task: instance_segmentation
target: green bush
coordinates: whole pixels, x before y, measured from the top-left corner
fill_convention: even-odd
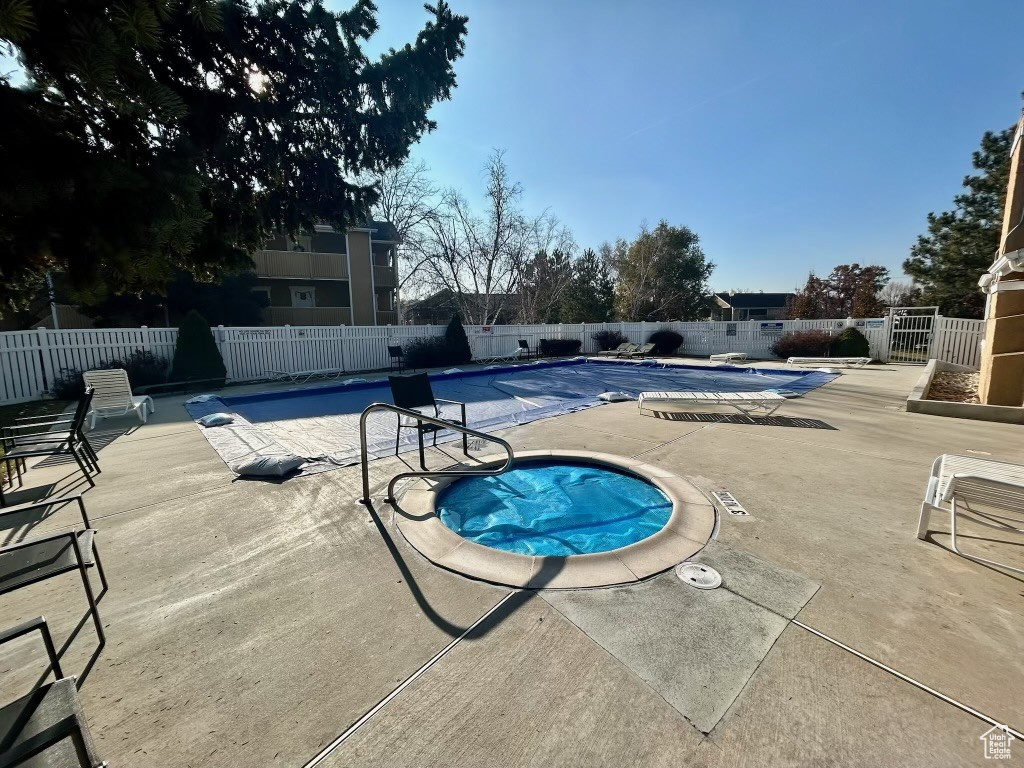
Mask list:
[[[208,323],[197,311],[192,310],[184,318],[179,328],[171,370],[171,378],[176,381],[217,380],[222,387],[226,376],[226,369]]]
[[[837,336],[833,338],[829,351],[830,356],[837,357],[870,357],[870,344],[864,334],[854,327],[848,327]]]
[[[629,342],[629,338],[618,330],[602,330],[592,334],[591,338],[596,342],[601,351],[615,350],[621,344]]]
[[[460,317],[457,313],[452,318],[447,327],[444,336],[448,349],[449,358],[448,363],[455,365],[469,363],[472,359],[472,352]]]
[[[540,353],[544,356],[557,357],[578,355],[583,341],[576,339],[540,339]]]
[[[659,355],[672,355],[682,346],[683,340],[683,336],[677,332],[669,329],[662,329],[652,333],[648,339],[648,343],[655,343],[655,353]]]
[[[782,336],[772,345],[771,350],[777,357],[785,359],[791,357],[816,357],[825,356],[829,349],[833,338],[824,330],[808,330],[788,333]]]
[[[411,339],[403,347],[403,355],[405,359],[405,363],[409,368],[416,369],[438,367],[452,364],[451,351],[446,337],[442,336]]]

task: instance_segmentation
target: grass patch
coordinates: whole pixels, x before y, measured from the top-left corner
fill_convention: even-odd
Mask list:
[[[61,413],[72,401],[62,400],[38,400],[14,405],[0,406],[0,426],[10,426],[14,424],[16,419],[22,417],[56,415]],[[7,483],[7,469],[5,464],[0,464],[0,483]],[[0,457],[3,457],[3,445],[0,443]]]

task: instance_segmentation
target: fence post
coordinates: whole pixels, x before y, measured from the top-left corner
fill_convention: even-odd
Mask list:
[[[40,326],[37,330],[37,344],[39,351],[39,357],[42,364],[44,383],[44,392],[52,392],[56,379],[56,375],[51,354],[48,329]],[[41,391],[39,395],[44,394]]]
[[[151,352],[151,343],[149,327],[145,325],[140,326],[142,348],[145,354]]]

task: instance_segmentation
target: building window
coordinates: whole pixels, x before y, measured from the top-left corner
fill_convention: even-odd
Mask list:
[[[315,296],[315,288],[306,286],[293,286],[290,288],[291,294],[291,307],[316,307]]]
[[[271,288],[264,286],[260,286],[251,288],[251,292],[255,294],[261,294],[266,297],[266,305],[270,307],[271,301]]]

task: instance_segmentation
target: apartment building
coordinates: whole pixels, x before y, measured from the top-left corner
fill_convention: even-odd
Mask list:
[[[326,225],[317,225],[312,232],[295,237],[279,236],[268,242],[264,249],[253,254],[258,281],[253,290],[266,293],[268,301],[263,320],[268,325],[385,325],[398,323],[396,255],[398,235],[392,224],[384,222],[370,222],[341,233]]]

